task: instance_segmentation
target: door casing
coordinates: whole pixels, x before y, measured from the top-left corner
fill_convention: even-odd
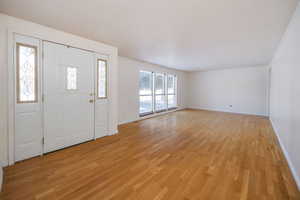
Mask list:
[[[70,47],[70,45],[52,41],[42,39],[38,36],[32,36],[31,34],[27,34],[19,33],[23,31],[12,30],[9,28],[7,38],[8,36],[8,66],[13,66],[13,70],[8,70],[8,103],[9,101],[8,110],[8,153],[7,157],[8,157],[8,164],[3,164],[4,166],[8,165],[12,165],[16,162],[15,155],[15,114],[16,116],[15,109],[15,83],[14,85],[15,79],[15,60],[14,62],[15,57],[14,53],[15,49],[14,48],[16,43],[15,38],[16,35],[20,35],[31,38],[38,39],[40,42],[39,48],[42,49],[42,42],[44,41],[51,42],[64,45]],[[100,56],[107,58],[108,66],[112,62],[111,58],[113,57],[115,60],[117,54],[112,53],[110,50],[106,51],[103,51],[107,53],[98,53],[92,50],[88,50],[83,48],[73,47],[75,48],[88,51],[94,53],[96,58]],[[41,58],[39,63],[41,74],[43,70],[42,59],[43,61],[43,54],[41,50],[39,57]],[[107,107],[107,127],[111,127],[110,126],[110,120],[111,120],[109,112],[110,108]],[[113,131],[109,128],[106,135],[116,134],[119,131],[110,132]],[[110,95],[108,95],[107,102],[107,106],[111,105],[110,104]],[[110,91],[110,87],[107,87],[108,91]],[[41,155],[43,155],[44,151],[41,151]],[[94,139],[98,138],[98,136],[95,136]],[[39,93],[41,94],[44,92],[42,91]],[[109,74],[108,78],[109,80],[110,76]],[[43,89],[43,86],[39,87]],[[42,94],[40,98],[42,100]],[[95,122],[94,125],[95,128]],[[43,132],[42,135],[43,137]]]

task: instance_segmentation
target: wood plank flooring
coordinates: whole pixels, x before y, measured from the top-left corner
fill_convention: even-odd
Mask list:
[[[277,141],[268,119],[263,117],[204,111],[184,110],[145,120],[120,126],[119,130],[120,134],[93,141],[18,163],[13,166],[5,168],[4,184],[1,199],[25,200],[30,199],[62,199],[131,200],[271,200],[300,199],[300,195]]]

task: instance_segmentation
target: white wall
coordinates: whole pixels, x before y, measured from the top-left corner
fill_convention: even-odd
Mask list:
[[[284,150],[294,175],[298,183],[298,187],[300,188],[300,36],[300,3],[280,44],[271,64],[271,74],[270,117],[272,121],[274,129],[279,137],[282,147]]]
[[[268,68],[261,66],[259,67],[252,67],[237,69],[230,69],[196,72],[190,72],[188,75],[188,108],[204,109],[220,111],[240,113],[260,115],[268,115]]]
[[[138,61],[124,57],[119,57],[119,123],[121,124],[130,122],[135,121],[139,119],[139,71],[142,70],[154,71],[170,73],[172,74],[176,74],[178,78],[178,101],[179,109],[182,109],[186,107],[186,72],[178,71],[156,65]]]
[[[10,31],[23,34],[46,40],[52,41],[72,46],[90,50],[108,55],[110,55],[110,59],[111,63],[110,68],[109,87],[111,100],[110,101],[109,110],[110,114],[109,119],[109,128],[110,134],[117,133],[118,117],[118,87],[117,48],[70,34],[40,25],[19,19],[5,15],[0,14],[0,86],[0,127],[0,160],[4,165],[8,165],[8,151],[11,152],[12,145],[8,148],[8,137],[12,137],[8,133],[8,129],[11,125],[12,120],[8,123],[7,107],[9,106],[12,111],[14,102],[9,102],[7,97],[12,95],[8,90],[8,82],[7,80],[9,76],[8,69],[12,68],[11,62],[8,58],[8,48],[12,52],[13,45],[8,42],[11,37]]]

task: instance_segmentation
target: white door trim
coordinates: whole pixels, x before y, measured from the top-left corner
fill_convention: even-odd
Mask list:
[[[8,47],[7,51],[8,55],[8,165],[13,165],[15,162],[15,155],[14,157],[15,149],[15,104],[14,106],[15,98],[14,92],[15,90],[15,83],[14,76],[15,72],[14,67],[14,38],[14,32],[8,30],[8,35],[7,33],[8,41]]]
[[[8,110],[7,111],[7,129],[8,135],[7,140],[7,163],[3,163],[4,166],[11,165],[15,164],[15,72],[14,68],[15,64],[14,59],[14,35],[17,34],[37,39],[41,41],[47,41],[77,48],[93,52],[96,54],[104,55],[108,56],[109,65],[113,66],[112,64],[117,65],[117,49],[114,47],[110,47],[103,44],[99,43],[99,48],[95,46],[88,44],[88,38],[85,46],[90,46],[90,49],[81,48],[74,45],[65,44],[49,39],[47,39],[45,35],[42,39],[41,35],[46,34],[44,33],[39,34],[32,30],[28,30],[21,28],[7,28],[7,71],[8,77],[7,100],[8,98],[7,106]],[[117,129],[115,130],[109,129],[109,136],[118,133]],[[74,39],[73,41],[70,40],[67,42],[77,44]],[[111,118],[109,118],[109,128],[111,127]],[[108,80],[111,80],[111,75],[109,75]],[[86,38],[78,38],[80,41]],[[40,67],[43,68],[42,61]],[[109,86],[109,90],[113,89]],[[114,58],[114,61],[110,60]],[[109,109],[109,112],[113,111]],[[44,59],[40,59],[41,61]],[[51,36],[48,37],[51,38]]]
[[[16,83],[15,76],[15,67],[16,69],[15,62],[15,49],[16,45],[15,36],[19,35],[39,40],[38,52],[38,56],[41,57],[41,53],[40,49],[41,45],[41,40],[35,37],[29,36],[11,31],[12,30],[8,30],[7,34],[8,40],[8,47],[7,51],[8,59],[8,103],[8,137],[8,163],[5,163],[5,165],[12,165],[14,164],[16,160],[15,155],[15,127],[16,107],[15,109],[16,104],[15,101],[16,97],[16,93],[15,88],[16,88],[15,81]],[[39,76],[41,77],[42,69],[42,59],[38,59],[39,72]],[[38,93],[41,91],[41,84],[39,84]],[[39,83],[41,83],[42,79],[38,79]],[[41,154],[39,155],[42,155],[42,150],[41,148]],[[39,94],[39,98],[40,98],[40,94]],[[43,137],[43,132],[42,135]]]

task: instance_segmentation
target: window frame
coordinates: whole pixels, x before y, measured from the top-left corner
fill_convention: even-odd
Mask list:
[[[104,59],[98,58],[97,59],[97,87],[96,98],[99,99],[108,99],[108,61]],[[99,68],[99,61],[101,61],[105,63],[105,96],[101,97],[99,95],[99,86],[100,88],[99,81],[99,71],[100,73]]]
[[[177,82],[178,78],[177,80],[177,75],[171,74],[167,74],[167,86],[166,91],[167,89],[166,93],[167,103],[167,109],[169,110],[176,109],[178,108],[177,101]],[[169,93],[168,86],[168,78],[169,76],[173,76],[174,80],[174,93]],[[173,107],[169,107],[169,103],[168,99],[169,95],[173,95],[176,101],[176,105]]]
[[[159,113],[162,112],[167,111],[168,108],[167,107],[166,90],[166,74],[164,73],[159,72],[155,72],[154,78],[153,82],[154,80],[154,111],[155,113]],[[162,87],[163,93],[161,94],[157,94],[156,91],[156,80],[157,74],[162,75],[163,79],[162,77],[163,83],[163,89]],[[156,102],[156,97],[158,96],[162,96],[163,100],[164,98],[164,103],[166,107],[163,109],[157,110],[156,107],[157,109]]]
[[[150,81],[151,89],[151,94],[145,94],[141,95],[140,92],[140,85],[139,88],[139,116],[142,117],[153,114],[154,112],[154,101],[155,103],[154,96],[154,72],[145,70],[140,70],[139,73],[139,82],[140,80],[140,73],[142,72],[146,72],[151,74],[151,83]],[[141,103],[140,98],[142,96],[151,96],[152,100],[152,107],[150,112],[140,113],[140,107]]]
[[[19,104],[34,103],[38,103],[39,100],[38,95],[38,47],[34,45],[27,44],[19,42],[16,42],[16,103]],[[34,49],[34,66],[34,72],[35,76],[34,81],[34,100],[26,101],[19,99],[21,98],[20,91],[21,93],[20,84],[20,46]]]
[[[144,117],[148,115],[151,115],[157,113],[166,112],[170,110],[173,110],[178,108],[178,96],[177,98],[178,90],[177,86],[178,82],[178,78],[176,74],[167,73],[156,71],[152,71],[145,69],[141,69],[139,70],[139,74],[142,72],[152,73],[151,78],[151,94],[141,95],[139,91],[139,110],[141,105],[140,97],[143,96],[151,96],[152,98],[152,111],[150,112],[140,113],[140,109],[139,111],[139,115],[140,117]],[[164,75],[163,76],[163,86],[164,86],[162,94],[157,94],[155,85],[156,83],[156,74]],[[157,110],[156,109],[156,97],[158,96],[162,96],[164,99],[165,105],[165,109]],[[169,93],[168,90],[168,76],[173,76],[174,78],[174,93]],[[175,106],[169,107],[169,103],[168,100],[169,95],[173,95],[175,100],[176,104]],[[139,81],[140,79],[141,75],[140,77],[139,75]],[[139,86],[139,90],[140,92],[140,88]]]

